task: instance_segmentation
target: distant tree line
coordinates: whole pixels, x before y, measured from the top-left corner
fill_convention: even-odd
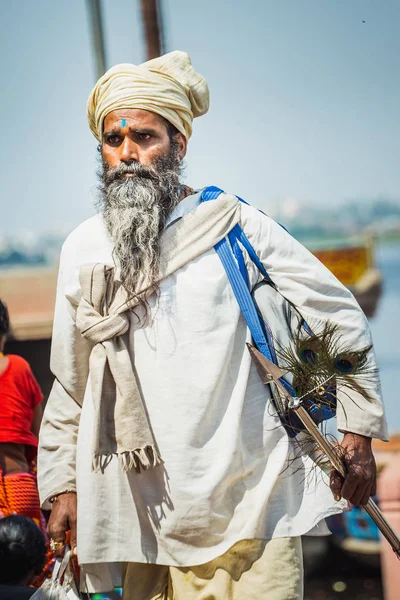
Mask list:
[[[47,261],[44,255],[38,254],[28,254],[14,249],[7,252],[0,253],[0,267],[10,267],[28,265],[28,266],[45,265]]]

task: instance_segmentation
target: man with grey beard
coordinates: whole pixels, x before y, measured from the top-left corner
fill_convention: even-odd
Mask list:
[[[102,156],[102,170],[100,174],[100,190],[99,206],[102,212],[107,230],[114,245],[114,254],[120,269],[121,279],[126,289],[133,293],[137,274],[142,271],[148,273],[153,280],[157,275],[159,264],[160,236],[167,219],[184,195],[188,195],[188,189],[183,187],[180,182],[182,151],[177,140],[180,134],[174,126],[160,118],[159,124],[165,128],[170,141],[170,147],[167,156],[156,156],[149,165],[145,166],[131,157],[113,167],[111,165],[110,148],[106,147]],[[117,111],[117,122],[127,118],[129,111]],[[137,111],[134,117],[148,116]]]
[[[251,339],[224,269],[214,248],[239,224],[280,292],[315,325],[336,323],[349,346],[369,346],[370,338],[365,319],[353,297],[312,255],[273,220],[228,194],[203,204],[202,193],[181,184],[180,169],[192,131],[192,120],[208,111],[208,89],[204,78],[194,71],[187,53],[173,52],[139,66],[124,64],[113,67],[98,81],[88,100],[88,125],[100,143],[101,159],[99,213],[71,232],[62,249],[53,332],[51,366],[56,379],[46,407],[40,437],[38,480],[43,507],[51,510],[48,529],[56,556],[64,554],[67,533],[82,570],[81,588],[87,592],[106,591],[122,583],[124,600],[268,599],[295,600],[303,598],[301,534],[328,534],[324,517],[344,510],[344,498],[361,505],[375,489],[375,467],[370,447],[371,437],[387,437],[382,405],[378,393],[338,407],[338,427],[345,432],[342,444],[349,476],[343,481],[333,473],[330,492],[325,474],[307,479],[312,463],[310,456],[296,457],[294,447],[271,404],[271,396],[253,366],[245,343]],[[260,281],[260,274],[246,254],[246,266],[251,289]]]

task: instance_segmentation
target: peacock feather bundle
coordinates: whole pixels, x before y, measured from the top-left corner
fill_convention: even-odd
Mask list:
[[[356,350],[344,342],[337,324],[327,322],[319,332],[305,332],[301,328],[293,336],[293,343],[284,347],[278,344],[276,351],[279,366],[285,374],[291,376],[294,396],[302,400],[317,422],[323,421],[323,411],[330,411],[335,412],[338,400],[338,389],[352,400],[353,392],[360,394],[366,399],[370,399],[370,393],[376,384],[377,367],[370,367],[368,358],[372,345]]]

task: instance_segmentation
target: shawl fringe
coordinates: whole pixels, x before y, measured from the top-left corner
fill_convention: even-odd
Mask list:
[[[119,453],[105,454],[100,454],[94,455],[92,463],[92,471],[104,473],[105,470],[115,456],[117,457],[122,470],[127,472],[133,469],[138,473],[149,469],[161,464],[164,462],[154,445],[148,445],[145,447]]]

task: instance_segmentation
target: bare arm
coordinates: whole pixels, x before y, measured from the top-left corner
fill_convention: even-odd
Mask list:
[[[342,460],[345,466],[347,474],[345,479],[334,469],[331,470],[330,485],[333,495],[338,500],[343,497],[355,505],[365,505],[369,497],[376,495],[376,465],[371,446],[371,438],[348,432],[345,433],[342,441],[337,448],[338,453]]]
[[[42,403],[39,403],[34,409],[33,417],[31,425],[31,432],[37,437],[39,437],[39,432],[42,420],[43,414],[43,410]]]
[[[47,528],[48,535],[51,539],[64,545],[66,540],[66,532],[70,531],[70,544],[73,554],[76,554],[77,536],[77,497],[76,493],[66,493],[55,497],[52,506],[51,513]],[[55,555],[59,557],[64,554],[64,548],[60,547],[55,550]]]

